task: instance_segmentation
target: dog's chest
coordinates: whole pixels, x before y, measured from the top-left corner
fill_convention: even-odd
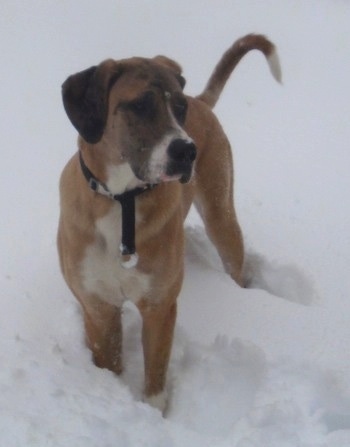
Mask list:
[[[145,295],[149,288],[150,282],[150,277],[134,268],[126,268],[122,266],[120,250],[121,236],[121,212],[120,205],[115,203],[107,215],[97,220],[95,226],[95,239],[93,243],[87,247],[85,255],[81,265],[81,274],[83,286],[87,293],[96,295],[102,300],[115,305],[121,305],[123,301],[128,300],[136,302]]]

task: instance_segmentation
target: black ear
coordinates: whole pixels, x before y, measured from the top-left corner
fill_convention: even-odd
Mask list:
[[[109,60],[97,66],[92,67],[76,74],[69,76],[62,86],[62,93],[64,108],[70,120],[81,136],[89,143],[97,143],[101,138],[107,121],[108,105],[108,97],[111,86],[118,76],[120,72],[115,61]]]

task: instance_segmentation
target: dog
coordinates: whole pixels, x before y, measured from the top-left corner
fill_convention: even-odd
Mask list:
[[[241,231],[234,208],[233,193],[233,165],[230,144],[218,120],[212,111],[232,71],[243,56],[252,49],[260,50],[265,56],[274,77],[280,82],[281,71],[275,46],[264,36],[251,34],[236,41],[221,58],[202,93],[195,98],[184,94],[185,81],[178,63],[162,55],[151,59],[137,57],[121,60],[108,60],[68,77],[62,86],[63,104],[69,119],[78,132],[78,150],[64,168],[60,181],[60,215],[57,240],[61,269],[66,282],[82,306],[87,342],[96,365],[118,374],[122,372],[122,332],[121,309],[125,299],[134,302],[142,317],[142,339],[144,358],[144,401],[164,412],[167,406],[166,375],[171,349],[177,309],[176,300],[181,288],[184,271],[184,237],[183,222],[193,202],[204,222],[207,234],[219,253],[226,271],[239,286],[244,286],[242,274],[244,249]]]

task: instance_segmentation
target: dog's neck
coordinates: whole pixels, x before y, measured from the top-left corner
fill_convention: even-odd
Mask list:
[[[90,168],[94,175],[94,177],[100,181],[112,195],[117,195],[136,188],[144,186],[146,184],[135,176],[129,164],[124,160],[122,156],[117,153],[112,157],[110,151],[105,149],[103,142],[101,142],[97,145],[91,145],[87,143],[80,137],[78,142],[79,148],[79,153],[83,156],[84,164]]]
[[[88,167],[85,162],[81,151],[79,151],[79,159],[81,170],[88,183],[89,186],[93,191],[120,203],[122,210],[122,239],[120,247],[121,254],[123,258],[122,265],[127,268],[134,267],[137,262],[137,258],[135,242],[135,198],[136,196],[153,188],[156,185],[151,185],[147,184],[143,186],[136,187],[132,189],[126,190],[122,193],[116,194],[109,189],[109,185],[99,180]]]
[[[119,201],[123,201],[123,198],[127,196],[135,196],[143,192],[153,188],[156,185],[152,185],[143,183],[139,186],[140,182],[135,182],[135,186],[131,186],[130,183],[119,181],[112,178],[116,177],[118,173],[122,173],[122,169],[123,165],[121,166],[112,167],[110,170],[113,172],[114,176],[106,177],[108,178],[107,182],[103,182],[98,178],[94,174],[89,168],[85,162],[83,155],[81,151],[79,151],[79,159],[81,170],[84,176],[87,181],[90,188],[95,192],[105,196],[112,200]],[[120,192],[119,190],[122,184],[126,186]],[[119,186],[114,186],[117,184]]]

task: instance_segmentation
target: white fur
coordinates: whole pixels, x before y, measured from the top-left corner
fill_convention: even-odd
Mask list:
[[[138,179],[137,179],[128,163],[124,163],[119,165],[112,165],[107,168],[107,179],[106,184],[109,190],[114,194],[118,194],[122,193],[126,190],[132,189],[136,187],[141,185],[143,183]]]
[[[267,61],[269,65],[270,70],[275,79],[280,83],[282,83],[282,73],[279,58],[276,50],[273,50],[269,56],[267,57]]]
[[[146,397],[144,397],[144,402],[155,408],[159,410],[160,410],[163,414],[166,409],[168,398],[167,392],[164,390],[158,394]]]
[[[179,124],[176,119],[169,104],[167,104],[167,107],[171,121],[172,128],[174,133],[174,138],[180,138],[185,140],[189,142],[193,142],[193,141],[185,131]]]
[[[81,274],[84,287],[87,293],[96,295],[102,300],[114,305],[120,306],[125,300],[129,300],[135,303],[144,296],[149,288],[150,276],[139,272],[136,267],[128,268],[124,268],[122,263],[121,254],[119,248],[121,240],[121,213],[120,206],[117,202],[108,214],[104,217],[96,221],[96,237],[94,242],[86,249],[86,253],[81,265]]]
[[[159,143],[153,148],[151,157],[150,158],[148,166],[148,176],[156,183],[161,181],[163,175],[165,174],[168,161],[168,157],[167,150],[170,144],[175,138],[174,133],[172,132],[165,135]]]

